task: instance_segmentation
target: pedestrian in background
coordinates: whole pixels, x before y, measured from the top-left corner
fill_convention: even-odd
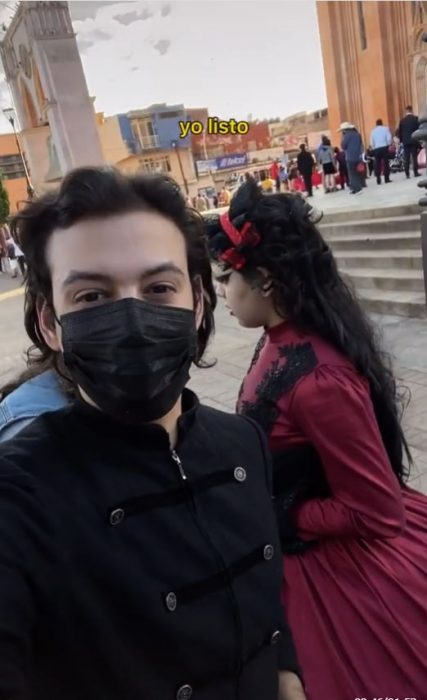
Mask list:
[[[412,106],[408,105],[406,108],[406,114],[401,120],[398,129],[398,136],[404,148],[404,167],[406,176],[409,180],[410,174],[410,162],[412,159],[414,177],[419,177],[418,162],[419,143],[413,140],[413,134],[419,127],[419,121],[418,117],[414,115]]]
[[[336,147],[334,149],[335,159],[338,169],[341,189],[345,189],[349,184],[348,171],[345,153],[340,148]]]
[[[286,166],[282,165],[280,165],[279,171],[279,175],[280,181],[283,186],[284,191],[286,191],[289,189],[288,182],[288,174]]]
[[[261,171],[260,176],[260,186],[263,191],[268,194],[272,194],[274,192],[275,184],[274,180],[270,177],[268,172],[266,173],[265,171]]]
[[[365,152],[364,157],[364,162],[366,163],[367,167],[367,177],[371,177],[374,171],[375,165],[375,160],[373,150],[370,146]]]
[[[0,273],[3,273],[7,271],[4,268],[4,261],[7,256],[6,236],[5,229],[4,225],[0,227]]]
[[[289,165],[288,172],[288,177],[289,187],[290,191],[295,191],[295,184],[298,179],[298,168],[297,161],[296,159],[292,159]]]
[[[229,192],[225,186],[221,189],[219,196],[219,205],[220,207],[225,206],[229,206],[231,198],[230,192]]]
[[[340,127],[339,131],[343,133],[341,147],[345,153],[349,176],[350,186],[350,194],[358,194],[362,192],[363,185],[361,175],[364,169],[362,160],[363,148],[362,139],[360,134],[354,125],[349,122],[343,122]]]
[[[336,191],[336,187],[335,176],[336,172],[335,163],[335,154],[330,141],[326,136],[322,136],[322,142],[317,151],[317,159],[323,170],[323,181],[325,194]]]
[[[280,192],[280,170],[279,161],[277,158],[273,163],[270,170],[270,174],[275,184],[276,192]]]
[[[302,176],[304,181],[304,186],[309,198],[313,196],[313,190],[312,179],[314,164],[313,158],[310,152],[307,151],[305,144],[300,144],[300,152],[298,155],[297,161],[298,169]]]
[[[1,260],[2,266],[2,271],[10,275],[14,280],[18,274],[18,258],[20,258],[19,266],[23,275],[25,270],[23,262],[23,256],[22,252],[16,244],[11,235],[8,224],[4,224],[1,228],[1,243],[0,243],[2,250]]]
[[[382,182],[381,177],[383,173],[384,175],[385,184],[390,182],[390,172],[389,149],[393,141],[391,132],[388,126],[384,126],[382,119],[377,119],[375,128],[372,130],[370,138],[370,144],[373,151],[375,166],[375,173],[378,186]]]
[[[196,207],[195,205],[196,210],[200,213],[207,211],[208,207],[206,203],[206,199],[199,192],[196,198]]]

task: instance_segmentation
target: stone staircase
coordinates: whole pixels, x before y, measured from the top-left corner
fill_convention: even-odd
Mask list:
[[[407,206],[396,206],[372,210],[363,209],[351,212],[326,212],[320,226],[322,233],[333,251],[341,272],[350,280],[367,311],[385,314],[419,317],[427,317],[427,311],[423,275],[420,226],[420,212],[417,204]]]

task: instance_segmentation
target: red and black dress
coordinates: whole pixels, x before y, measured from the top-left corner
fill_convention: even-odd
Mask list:
[[[259,344],[239,396],[238,411],[255,419],[267,432],[274,459],[276,504],[284,553],[283,601],[293,633],[306,684],[309,700],[353,700],[357,698],[406,698],[427,699],[427,497],[399,484],[390,464],[377,423],[368,385],[345,357],[319,338],[300,334],[287,322],[266,332]]]

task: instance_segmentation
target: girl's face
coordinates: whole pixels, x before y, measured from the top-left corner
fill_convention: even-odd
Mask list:
[[[263,289],[261,285],[250,284],[241,273],[232,270],[217,276],[217,294],[225,299],[226,305],[231,314],[235,316],[243,327],[252,328],[262,327],[269,325],[271,316],[274,311],[271,295],[271,291],[266,290],[269,285],[266,279],[266,287]]]

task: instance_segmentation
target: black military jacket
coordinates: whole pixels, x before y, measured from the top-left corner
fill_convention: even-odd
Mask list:
[[[177,451],[170,450],[168,434],[160,426],[128,427],[81,402],[58,412],[43,415],[15,438],[0,447],[0,700],[277,700],[277,667],[298,670],[290,634],[284,625],[280,601],[282,558],[271,501],[271,473],[264,437],[252,421],[200,406],[192,392],[185,392],[186,410],[180,420]]]

